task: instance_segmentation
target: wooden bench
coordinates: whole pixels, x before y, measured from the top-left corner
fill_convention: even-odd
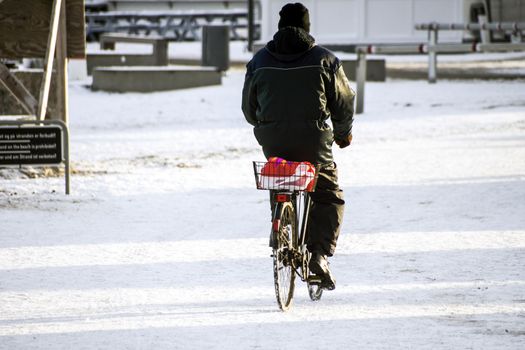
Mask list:
[[[152,44],[153,48],[152,56],[154,57],[154,65],[164,66],[168,64],[168,40],[162,37],[150,35],[150,36],[129,35],[120,33],[105,33],[100,36],[100,48],[103,50],[114,50],[117,42],[133,43],[138,44]]]

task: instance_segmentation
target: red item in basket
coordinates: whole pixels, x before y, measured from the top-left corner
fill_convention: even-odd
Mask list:
[[[293,162],[277,157],[270,157],[261,170],[260,186],[263,188],[279,190],[281,189],[288,190],[303,190],[310,191],[313,189],[315,176],[315,168],[310,162]]]

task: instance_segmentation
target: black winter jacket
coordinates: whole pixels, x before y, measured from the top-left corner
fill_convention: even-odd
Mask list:
[[[334,139],[344,143],[351,133],[354,113],[353,107],[355,94],[350,87],[339,60],[335,55],[323,47],[314,45],[314,40],[305,30],[294,27],[287,27],[278,31],[266,47],[258,51],[247,65],[242,101],[242,109],[247,121],[254,126],[254,133],[266,157],[277,156],[294,161],[308,161],[318,164],[326,164],[333,162],[332,147]],[[333,131],[327,123],[328,118],[332,120]]]

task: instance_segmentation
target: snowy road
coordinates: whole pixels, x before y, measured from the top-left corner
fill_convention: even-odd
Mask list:
[[[346,219],[336,256],[331,261],[338,287],[315,304],[309,300],[306,287],[299,283],[292,311],[279,313],[275,301],[267,235],[269,229],[267,193],[255,190],[250,161],[263,158],[239,109],[243,72],[233,70],[224,78],[223,86],[152,94],[119,94],[93,93],[77,84],[70,91],[73,166],[78,173],[72,177],[72,196],[63,196],[63,178],[22,179],[8,171],[0,173],[0,349],[478,349],[524,349],[525,339],[525,83],[521,82],[446,82],[430,85],[425,82],[394,81],[367,84],[365,114],[356,119],[352,149],[336,150],[341,182],[347,197]]]

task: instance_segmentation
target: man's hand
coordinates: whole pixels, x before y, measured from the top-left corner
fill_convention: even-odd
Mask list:
[[[349,134],[347,138],[342,140],[335,140],[336,144],[341,148],[344,148],[350,145],[352,141],[352,134]]]

